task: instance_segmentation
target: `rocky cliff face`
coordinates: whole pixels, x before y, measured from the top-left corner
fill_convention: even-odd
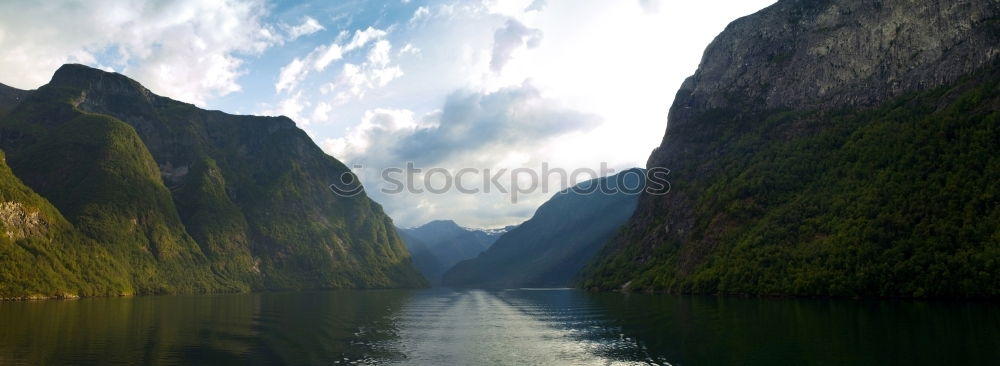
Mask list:
[[[46,235],[48,230],[48,226],[46,221],[40,217],[40,212],[36,209],[24,206],[21,202],[7,201],[9,202],[0,202],[0,223],[5,229],[4,234],[11,240],[18,240],[33,236],[42,237]]]
[[[924,283],[925,275],[904,275],[899,268],[929,271],[930,263],[914,263],[912,246],[906,255],[885,257],[886,252],[913,245],[901,243],[923,234],[911,232],[923,220],[949,220],[948,215],[900,197],[866,202],[866,209],[902,217],[885,236],[850,235],[848,228],[833,228],[816,220],[836,220],[864,228],[879,220],[847,209],[843,201],[892,195],[875,186],[889,169],[902,176],[914,176],[910,200],[942,198],[927,177],[936,173],[973,183],[987,174],[970,167],[981,163],[956,158],[952,171],[935,165],[918,174],[909,152],[947,154],[948,149],[997,151],[996,141],[968,139],[953,141],[956,131],[930,137],[931,121],[941,122],[941,130],[956,130],[958,121],[942,122],[958,113],[971,124],[964,133],[991,133],[996,102],[990,99],[1000,47],[1000,0],[925,1],[783,0],[768,8],[734,22],[708,46],[698,71],[683,84],[670,111],[668,127],[662,143],[651,155],[647,166],[671,168],[672,192],[664,195],[642,197],[635,215],[590,271],[587,286],[611,289],[630,287],[653,291],[883,296],[985,295],[996,293],[996,286],[967,286]],[[988,257],[976,271],[994,268],[992,230],[985,229],[959,246]],[[833,265],[836,255],[813,248],[839,246],[871,254],[867,260]],[[995,200],[989,199],[976,213],[989,218],[996,210]],[[843,278],[851,284],[832,284],[812,277],[819,274]],[[909,111],[910,126],[893,126],[902,110]],[[940,264],[958,254],[955,248],[940,251]],[[881,143],[865,140],[864,133],[884,133]],[[953,189],[994,191],[995,186],[970,186]],[[796,233],[776,238],[774,232],[791,230]],[[954,241],[939,234],[930,235],[940,242]],[[837,176],[849,170],[861,177]],[[920,140],[941,149],[930,151]],[[963,97],[975,101],[958,105]]]
[[[342,198],[327,188],[351,173],[342,163],[322,152],[292,121],[284,117],[237,116],[203,109],[156,95],[129,78],[79,65],[65,65],[56,72],[51,82],[27,96],[5,116],[0,116],[0,146],[8,151],[13,172],[34,190],[50,200],[72,223],[89,236],[106,244],[141,268],[133,280],[138,292],[243,291],[253,289],[280,289],[420,286],[424,282],[411,265],[408,253],[381,207],[363,195]]]
[[[853,1],[839,0],[784,0],[755,14],[734,21],[707,47],[698,71],[682,85],[672,110],[671,123],[680,125],[690,119],[687,113],[734,106],[774,109],[873,105],[909,92],[945,85],[986,65],[1000,55],[1000,14],[996,0],[934,1],[906,0]]]

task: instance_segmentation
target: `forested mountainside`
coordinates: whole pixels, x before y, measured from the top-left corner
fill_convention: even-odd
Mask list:
[[[409,287],[426,285],[411,264],[408,252],[381,207],[362,193],[353,197],[336,196],[328,187],[350,172],[342,163],[322,152],[291,120],[283,117],[236,116],[200,108],[156,95],[129,78],[80,65],[65,65],[56,72],[51,82],[35,91],[23,92],[4,87],[0,100],[0,143],[11,171],[4,179],[24,193],[4,199],[4,204],[31,204],[24,209],[60,230],[46,235],[7,235],[2,250],[10,254],[0,258],[4,272],[2,297],[49,296],[56,294],[130,294],[332,288]],[[81,262],[113,259],[115,268],[87,267],[107,281],[86,281]],[[66,270],[34,271],[21,258],[27,258]]]
[[[700,66],[677,93],[662,144],[649,156],[648,167],[669,167],[672,190],[665,195],[643,195],[632,218],[586,271],[580,285],[586,288],[684,293],[899,297],[994,297],[1000,294],[1000,64],[1000,2],[989,0],[929,1],[786,0],[730,24],[707,49]]]

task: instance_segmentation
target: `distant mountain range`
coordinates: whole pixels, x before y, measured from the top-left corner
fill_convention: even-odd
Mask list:
[[[342,163],[324,153],[293,121],[283,117],[238,116],[211,111],[156,95],[128,77],[79,65],[65,65],[56,72],[49,84],[28,92],[0,85],[0,148],[6,153],[0,169],[0,235],[0,298],[303,289],[413,287],[427,284],[411,263],[409,254],[381,207],[362,194],[351,197],[336,196],[328,187],[350,172]]]
[[[398,233],[410,251],[415,267],[434,285],[440,284],[442,274],[457,263],[463,260],[475,257],[488,248],[502,235],[516,226],[510,226],[499,229],[473,229],[462,227],[450,220],[439,220],[430,222],[422,226],[414,228],[397,228]]]
[[[503,235],[487,250],[475,258],[460,262],[444,274],[443,284],[449,286],[499,288],[538,287],[564,287],[571,286],[581,270],[632,214],[639,196],[619,187],[641,187],[645,172],[641,169],[632,169],[613,176],[600,178],[585,182],[556,194],[548,201],[539,207],[533,217]],[[606,187],[604,191],[595,191],[595,187]]]

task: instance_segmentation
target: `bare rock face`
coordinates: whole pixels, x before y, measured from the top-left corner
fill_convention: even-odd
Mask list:
[[[686,123],[687,112],[730,106],[736,103],[768,109],[871,105],[916,90],[921,90],[950,83],[996,59],[1000,51],[1000,2],[993,0],[864,0],[785,0],[759,12],[731,23],[706,50],[698,71],[683,84],[669,120],[672,125]]]
[[[30,236],[37,237],[44,237],[48,231],[48,224],[40,215],[37,209],[30,209],[19,202],[0,202],[0,227],[2,227],[4,235],[12,240],[19,240]]]

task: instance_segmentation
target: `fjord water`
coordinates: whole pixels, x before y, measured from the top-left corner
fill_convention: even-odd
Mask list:
[[[850,364],[989,364],[1000,359],[1000,312],[994,303],[855,300],[752,299],[650,295],[595,294],[572,290],[520,290],[498,291],[433,289],[421,290],[347,291],[85,299],[72,301],[0,302],[0,364],[351,364],[515,364],[519,365],[654,364],[692,365],[731,364],[760,365],[785,364],[839,365]]]

